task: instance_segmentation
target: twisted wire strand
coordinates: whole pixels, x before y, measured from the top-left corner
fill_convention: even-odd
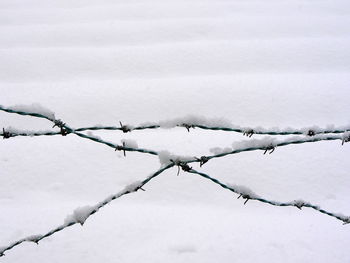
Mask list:
[[[44,136],[48,136],[61,135],[61,132],[51,131],[31,131],[29,132],[24,131],[20,132],[9,132],[11,133],[11,137],[31,137]],[[4,136],[4,133],[2,132],[0,132],[0,136]]]
[[[319,212],[337,219],[343,222],[343,224],[350,224],[350,218],[340,214],[336,213],[329,212],[323,209],[316,205],[314,205],[306,201],[300,201],[282,202],[271,200],[266,199],[253,194],[245,193],[229,185],[222,182],[217,179],[210,176],[208,174],[191,169],[185,172],[189,173],[196,174],[204,178],[209,180],[225,189],[226,189],[243,197],[246,201],[245,204],[249,200],[253,200],[275,206],[286,207],[296,207],[301,210],[302,206],[303,207],[311,208]]]
[[[25,242],[33,242],[37,244],[41,241],[57,233],[78,223],[83,226],[86,220],[91,216],[96,213],[102,208],[113,201],[127,194],[133,193],[139,190],[145,190],[141,188],[165,171],[174,166],[174,164],[170,164],[164,167],[163,167],[152,174],[146,178],[142,181],[133,183],[125,188],[121,191],[108,197],[102,201],[91,207],[91,209],[86,216],[83,221],[81,220],[72,220],[65,223],[51,230],[44,234],[40,235],[33,235],[20,239],[5,247],[0,248],[0,257],[5,256],[5,252],[10,250],[16,247]]]
[[[61,135],[61,132],[57,131],[37,131],[33,132],[26,132],[12,133],[11,137],[22,136],[34,137],[39,136],[46,136]],[[123,129],[118,127],[112,126],[98,126],[94,127],[72,128],[72,132],[90,131],[107,130],[118,130],[122,131]],[[254,131],[254,134],[261,135],[269,135],[273,136],[286,135],[308,135],[304,132],[299,131],[287,132],[279,132],[265,131],[267,132]],[[239,133],[247,133],[243,130],[236,130],[231,128],[219,127],[211,127],[200,125],[191,125],[205,130],[209,130],[218,131],[218,130],[225,131],[235,131]],[[345,129],[341,130],[332,130],[316,131],[312,136],[324,134],[341,134],[350,131],[350,129]],[[141,127],[136,127],[131,130],[142,130],[160,128],[160,126],[139,126]],[[3,136],[3,132],[0,131],[0,136]]]
[[[247,136],[255,134],[262,135],[270,135],[274,136],[283,135],[309,135],[306,133],[312,131],[312,135],[308,136],[313,136],[319,134],[327,134],[331,133],[338,134],[343,133],[347,131],[350,131],[350,127],[349,129],[328,129],[317,131],[312,130],[312,128],[309,128],[308,131],[295,130],[293,131],[270,131],[266,130],[266,131],[255,129],[257,128],[244,128],[246,129],[236,128],[222,127],[214,126],[196,125],[192,125],[193,127],[202,129],[206,130],[223,131],[228,131],[246,134]]]
[[[323,129],[315,129],[311,127],[310,128],[287,130],[289,131],[277,131],[269,130],[258,128],[236,128],[228,127],[212,126],[199,124],[185,123],[180,123],[174,126],[177,127],[185,127],[189,131],[190,128],[198,128],[206,130],[221,131],[225,131],[241,133],[250,137],[254,134],[263,135],[306,135],[313,136],[319,134],[330,134],[328,133],[340,134],[345,132],[350,131],[349,127],[345,128]],[[75,131],[104,130],[117,130],[125,132],[130,132],[134,130],[142,130],[163,128],[162,125],[154,124],[149,125],[131,126],[125,125],[120,127],[114,126],[97,126],[83,127],[71,130]],[[0,105],[0,110],[10,113],[15,113],[21,115],[42,118],[49,120],[53,122],[56,121],[49,117],[39,113],[27,112],[4,107]],[[28,136],[41,136],[46,134],[36,133]],[[23,134],[19,135],[20,136],[26,136],[28,135]],[[52,135],[57,135],[55,134],[49,134]]]
[[[262,150],[266,152],[267,150],[274,151],[275,148],[280,147],[297,144],[301,144],[314,142],[327,141],[343,140],[343,137],[340,135],[329,135],[325,136],[319,135],[320,136],[302,138],[293,140],[291,139],[284,141],[276,142],[271,145],[249,146],[238,148],[231,151],[224,152],[216,154],[204,156],[200,158],[195,157],[190,159],[186,158],[182,158],[181,156],[174,160],[168,160],[180,166],[186,164],[194,163],[196,162],[201,163],[201,166],[210,160],[240,153],[254,151]]]
[[[97,130],[118,130],[123,131],[123,128],[115,126],[93,126],[89,127],[84,127],[75,129],[76,131],[80,131]],[[130,131],[139,130],[156,129],[161,128],[161,126],[157,125],[148,125],[146,126],[138,126],[130,128]]]
[[[30,116],[40,118],[46,119],[50,121],[54,121],[55,120],[43,114],[33,112],[29,112],[13,109],[0,105],[0,110],[5,112],[18,114],[21,115],[26,116]]]
[[[248,146],[249,147],[243,147],[238,149],[234,149],[231,151],[216,154],[208,156],[206,156],[206,158],[211,159],[223,157],[229,155],[245,152],[261,150],[265,151],[270,149],[270,146],[272,151],[274,148],[281,147],[289,145],[297,144],[301,144],[314,142],[327,141],[343,140],[343,137],[339,135],[330,135],[326,136],[314,137],[309,137],[300,139],[283,141],[275,143],[272,145],[268,145],[252,147]]]

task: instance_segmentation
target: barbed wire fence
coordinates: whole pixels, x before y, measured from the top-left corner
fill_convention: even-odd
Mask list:
[[[28,107],[5,107],[0,105],[0,111],[33,117],[45,119],[53,123],[52,128],[60,130],[42,131],[23,131],[12,128],[2,128],[0,135],[4,139],[14,138],[20,136],[54,136],[58,135],[65,136],[72,134],[91,141],[105,145],[116,151],[122,151],[125,157],[127,152],[136,152],[153,155],[158,157],[161,163],[160,169],[154,172],[143,180],[132,183],[119,192],[111,195],[93,206],[78,207],[73,213],[66,218],[63,224],[43,234],[29,236],[16,241],[6,246],[0,247],[0,257],[4,256],[6,252],[16,247],[25,242],[33,242],[37,244],[52,235],[76,224],[84,224],[87,219],[109,203],[125,195],[136,192],[140,190],[144,190],[144,186],[170,168],[177,167],[177,174],[181,170],[187,173],[199,176],[208,180],[237,195],[244,200],[244,204],[251,200],[260,202],[274,206],[283,207],[293,206],[301,210],[304,207],[309,208],[339,220],[344,224],[350,224],[350,217],[337,213],[330,212],[323,209],[318,206],[303,200],[295,200],[288,202],[282,202],[266,199],[256,194],[247,187],[232,185],[222,182],[215,178],[205,173],[196,170],[189,164],[198,163],[200,168],[209,161],[215,159],[244,152],[257,151],[263,151],[263,154],[273,153],[277,147],[323,141],[331,141],[340,140],[342,145],[350,140],[350,127],[339,127],[341,128],[330,127],[323,129],[315,126],[301,129],[295,129],[289,128],[284,130],[243,127],[231,125],[220,125],[220,122],[212,123],[196,118],[192,118],[176,119],[167,123],[151,123],[137,126],[123,125],[121,121],[118,126],[96,126],[77,128],[72,128],[61,120],[55,118],[55,114],[50,111],[41,109],[39,110]],[[89,134],[81,133],[85,131],[100,130],[114,130],[126,133],[139,130],[143,130],[165,128],[172,128],[175,127],[183,127],[188,131],[195,128],[217,131],[223,131],[240,133],[251,139],[234,144],[234,148],[217,150],[216,154],[198,157],[188,157],[171,154],[166,151],[157,151],[140,148],[124,141],[121,145],[106,141],[99,137]],[[264,135],[270,135],[260,140],[250,138],[255,134]],[[282,139],[276,139],[277,134],[278,136],[289,135]]]

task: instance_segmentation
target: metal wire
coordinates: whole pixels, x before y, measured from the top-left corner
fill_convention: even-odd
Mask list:
[[[98,212],[102,208],[113,201],[127,194],[131,193],[136,192],[141,189],[143,189],[142,187],[148,183],[153,179],[158,176],[163,172],[168,169],[174,166],[173,164],[170,164],[158,170],[133,187],[126,188],[118,193],[107,197],[107,198],[100,202],[96,204],[87,216],[87,218]],[[0,257],[5,255],[4,253],[16,247],[25,242],[33,242],[37,244],[41,241],[55,234],[56,233],[61,231],[74,225],[79,223],[83,226],[83,223],[76,221],[65,223],[51,230],[44,234],[32,235],[21,239],[14,242],[6,247],[0,248]]]
[[[184,123],[180,123],[175,126],[180,127],[185,127],[188,131],[192,128],[198,128],[206,130],[235,132],[240,133],[249,137],[255,134],[262,135],[269,135],[273,136],[278,135],[303,135],[314,136],[318,134],[327,134],[332,133],[337,134],[341,134],[345,132],[350,131],[350,127],[343,128],[323,129],[318,128],[316,129],[312,127],[300,129],[289,129],[285,131],[275,131],[266,129],[256,128],[238,128],[216,126],[212,126],[199,124]],[[136,130],[142,130],[163,128],[163,125],[154,124],[149,125],[143,125],[132,127],[134,126],[122,125],[120,127],[114,126],[97,126],[83,127],[75,129],[71,130],[79,132],[79,131],[100,130],[117,130],[125,132],[130,132]],[[44,115],[37,113],[26,112],[4,107],[0,105],[0,110],[10,113],[14,113],[26,116],[30,116],[47,119],[47,120],[54,121],[54,120]],[[46,134],[36,133],[38,134],[33,134],[27,136],[39,136]],[[28,135],[23,134],[19,135],[20,136],[26,136]],[[57,133],[55,134],[49,134],[52,135],[57,135],[61,133]]]
[[[217,179],[210,176],[208,174],[191,169],[185,172],[189,173],[196,174],[211,181],[212,182],[226,189],[239,195],[239,197],[243,197],[243,199],[246,199],[245,203],[249,200],[253,200],[268,204],[270,205],[284,207],[296,207],[301,210],[302,206],[303,207],[311,208],[319,212],[335,218],[341,221],[345,224],[349,224],[350,222],[350,217],[343,216],[336,213],[329,212],[323,209],[316,205],[314,205],[306,201],[300,201],[282,202],[271,200],[256,196],[245,193],[243,193],[231,186],[222,182]]]
[[[324,141],[342,140],[342,143],[350,141],[350,135],[346,132],[350,129],[343,129],[321,130],[315,131],[311,129],[306,133],[299,130],[281,132],[221,127],[211,127],[202,125],[187,123],[182,123],[177,126],[185,127],[188,131],[192,128],[199,128],[207,130],[213,130],[230,131],[242,133],[250,137],[254,134],[279,135],[308,135],[279,141],[273,141],[269,144],[259,143],[254,146],[243,146],[223,152],[198,158],[194,157],[189,159],[178,156],[173,159],[169,159],[168,163],[142,181],[135,184],[131,187],[126,188],[120,192],[111,196],[96,204],[89,212],[84,222],[78,221],[67,222],[51,230],[44,234],[31,236],[21,239],[5,247],[0,248],[0,257],[5,255],[4,252],[8,251],[25,242],[33,242],[38,244],[42,240],[78,223],[83,224],[87,218],[96,213],[102,208],[114,200],[130,193],[136,192],[153,179],[165,171],[175,166],[183,170],[188,173],[196,174],[213,182],[228,190],[237,194],[245,199],[245,203],[249,200],[253,200],[268,204],[275,206],[293,206],[298,208],[307,207],[337,219],[346,224],[350,223],[350,218],[339,214],[329,212],[317,206],[304,201],[281,202],[265,199],[258,196],[242,192],[229,185],[223,183],[207,174],[192,169],[188,164],[198,162],[201,166],[210,160],[244,152],[263,150],[264,154],[273,152],[275,148],[290,145]],[[21,136],[49,136],[60,135],[65,136],[72,134],[82,138],[102,144],[119,151],[128,152],[137,152],[159,156],[161,152],[139,148],[129,147],[124,143],[120,145],[112,143],[91,135],[87,135],[81,132],[91,130],[119,130],[125,133],[135,130],[141,130],[161,128],[161,125],[149,125],[134,127],[128,126],[120,123],[120,127],[112,126],[95,126],[75,129],[62,122],[62,121],[39,113],[22,111],[4,107],[0,105],[0,111],[22,115],[46,119],[54,123],[53,127],[58,127],[61,131],[32,131],[28,132],[22,131],[8,131],[4,129],[0,135],[5,139]]]

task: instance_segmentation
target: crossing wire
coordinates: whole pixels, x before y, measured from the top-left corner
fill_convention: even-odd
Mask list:
[[[273,141],[269,144],[260,144],[253,146],[246,146],[216,154],[205,156],[198,158],[195,157],[190,159],[177,156],[173,159],[169,159],[168,163],[142,181],[132,184],[132,187],[127,187],[120,192],[109,197],[92,207],[91,211],[87,214],[84,222],[78,221],[80,220],[67,222],[41,235],[33,235],[19,240],[5,247],[0,247],[0,257],[6,255],[3,253],[16,247],[25,242],[32,242],[37,243],[50,236],[67,228],[79,223],[83,225],[86,219],[96,213],[102,208],[114,200],[126,195],[141,190],[145,190],[142,187],[165,171],[175,166],[183,170],[188,173],[195,174],[207,179],[216,184],[239,195],[239,196],[246,200],[245,203],[249,200],[253,200],[279,207],[293,206],[299,208],[305,207],[310,208],[339,220],[346,224],[350,223],[350,218],[342,215],[326,211],[317,206],[305,201],[279,202],[262,198],[261,197],[240,191],[229,185],[223,183],[215,178],[211,177],[207,174],[195,170],[188,164],[198,162],[200,166],[212,159],[219,158],[244,152],[263,150],[265,153],[274,151],[276,147],[314,142],[340,140],[344,143],[350,141],[350,137],[347,129],[334,129],[315,132],[306,137],[289,138],[283,141]],[[112,143],[91,135],[87,135],[80,132],[91,130],[120,130],[124,132],[128,132],[133,130],[154,129],[161,127],[157,125],[142,126],[130,128],[120,123],[120,127],[110,126],[96,126],[74,129],[64,123],[60,120],[55,119],[39,113],[22,111],[4,107],[0,105],[0,111],[22,115],[46,119],[52,122],[56,126],[60,128],[59,132],[56,131],[12,132],[4,130],[0,135],[7,139],[12,137],[23,136],[46,136],[61,135],[65,136],[70,134],[74,134],[82,138],[108,146],[116,150],[123,151],[137,152],[159,156],[160,152],[146,149],[130,147],[126,145],[120,145]],[[283,135],[305,135],[305,132],[298,131],[282,132],[265,131],[261,132],[252,130],[248,130],[219,127],[211,127],[194,124],[181,124],[180,126],[184,127],[188,130],[197,127],[203,129],[214,130],[233,131],[242,133],[250,137],[254,134]]]

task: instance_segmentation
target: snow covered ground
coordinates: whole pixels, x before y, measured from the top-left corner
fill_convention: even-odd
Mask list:
[[[55,112],[56,116],[73,127],[100,125],[137,124],[171,119],[191,114],[214,118],[223,118],[237,125],[255,127],[299,128],[316,125],[320,127],[350,125],[350,2],[343,0],[228,1],[220,0],[189,1],[151,0],[137,1],[87,0],[83,1],[1,0],[0,8],[0,104],[4,106],[38,103]],[[177,168],[171,168],[145,186],[145,191],[139,191],[114,201],[89,218],[83,226],[77,225],[60,232],[39,243],[25,243],[5,253],[0,262],[284,262],[349,262],[350,226],[308,208],[303,209],[274,207],[251,200],[246,204],[234,194],[198,176],[182,172],[177,176]],[[61,224],[78,207],[95,204],[133,182],[145,178],[160,167],[158,157],[132,152],[123,153],[73,135],[42,137],[18,137],[0,141],[0,248],[29,235],[44,233]],[[272,155],[263,155],[263,151],[248,152],[209,161],[201,169],[197,163],[192,166],[227,183],[247,186],[256,193],[267,198],[280,201],[307,200],[329,211],[350,215],[349,197],[350,177],[350,143],[341,146],[341,140],[278,147]],[[179,128],[136,131],[125,134],[119,131],[92,131],[95,135],[118,144],[124,139],[136,140],[139,147],[158,151],[167,150],[175,154],[193,156],[209,155],[214,147],[232,147],[233,141],[250,140],[238,133]],[[50,121],[0,112],[0,127],[30,130],[53,130]],[[263,137],[255,134],[252,139]]]

